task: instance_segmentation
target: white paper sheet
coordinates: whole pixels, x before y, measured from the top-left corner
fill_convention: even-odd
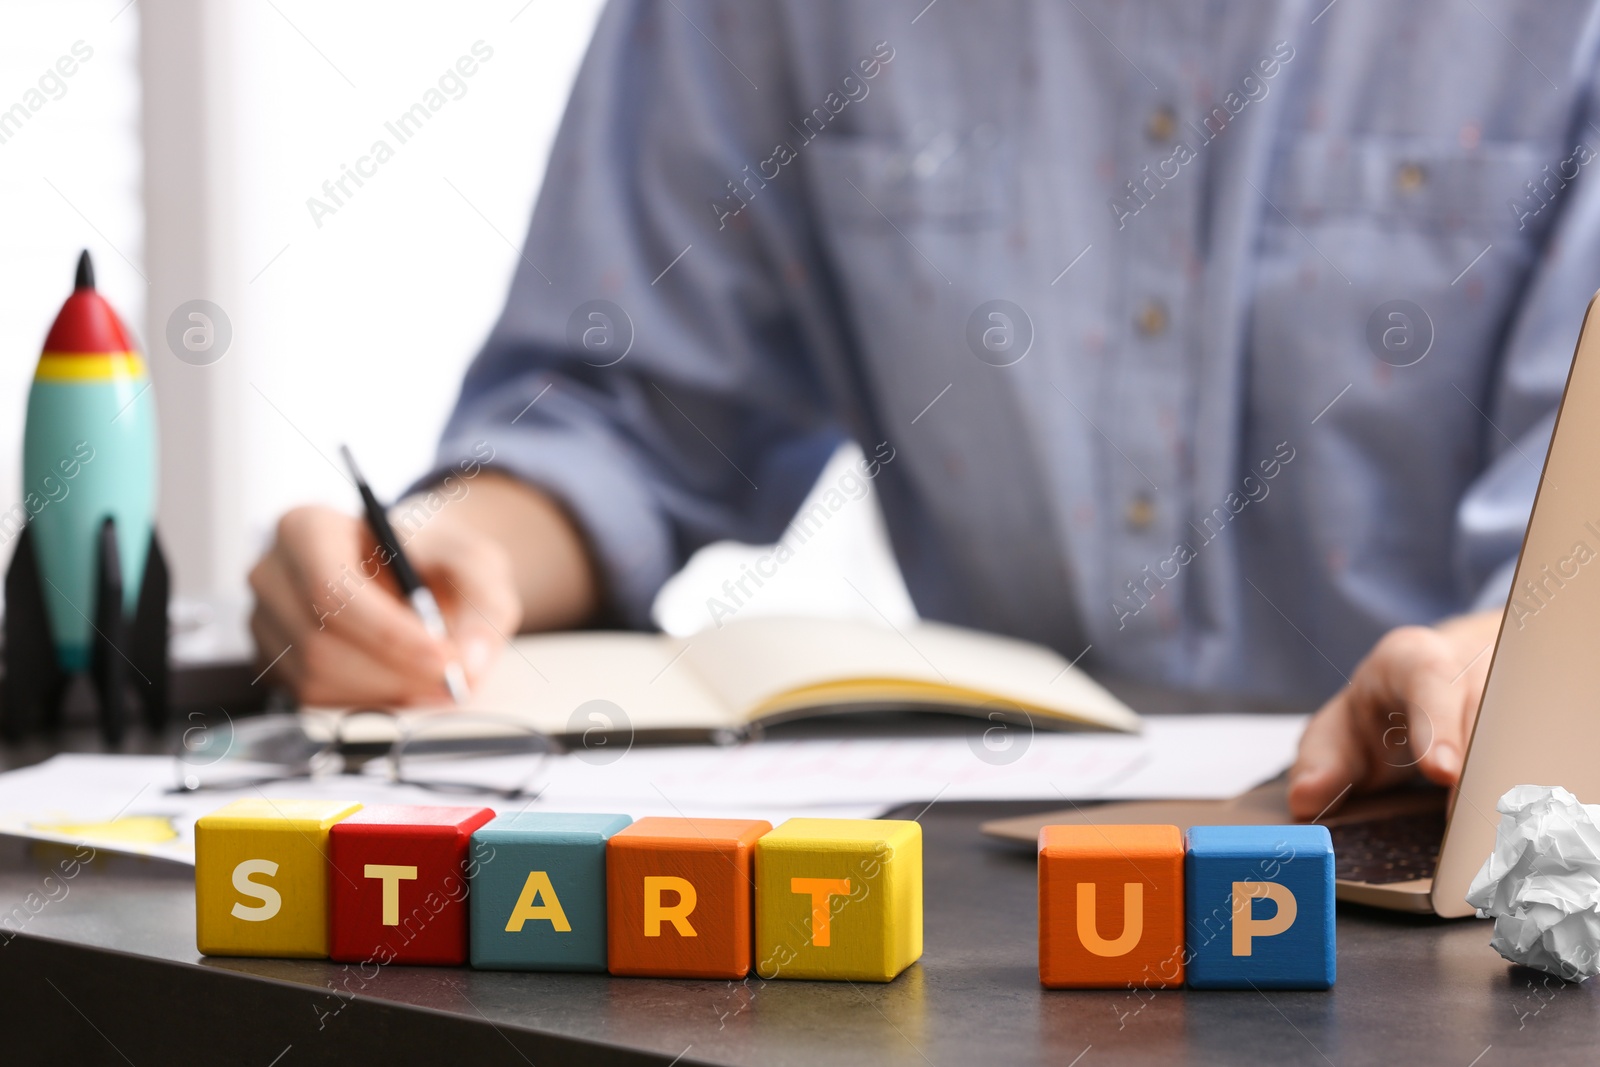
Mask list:
[[[1143,735],[1001,731],[992,735],[875,739],[771,741],[726,748],[706,746],[636,747],[603,764],[590,752],[549,759],[540,777],[543,793],[534,801],[441,792],[387,782],[377,766],[371,774],[285,781],[234,791],[173,792],[174,763],[166,757],[62,755],[39,765],[0,775],[0,832],[193,863],[193,822],[237,797],[352,799],[367,803],[476,805],[503,811],[526,810],[612,812],[633,815],[764,818],[775,824],[794,816],[866,818],[903,803],[963,800],[1078,800],[1230,797],[1272,777],[1290,765],[1304,716],[1147,716]],[[488,784],[518,782],[529,775],[529,756],[431,765],[430,774],[440,779],[468,778]]]
[[[982,734],[915,738],[778,741],[731,747],[637,747],[604,766],[570,755],[549,772],[548,796],[572,803],[614,799],[670,801],[682,805],[737,807],[754,803],[785,805],[877,803],[885,807],[919,800],[1035,800],[1228,798],[1278,774],[1290,764],[1305,720],[1303,716],[1213,715],[1205,716],[1148,716],[1143,735],[1001,731],[986,744]]]
[[[166,757],[97,755],[60,755],[35,766],[0,774],[0,835],[88,846],[98,851],[142,855],[190,865],[194,864],[194,822],[202,816],[242,797],[346,799],[368,804],[407,804],[487,807],[500,813],[528,810],[614,812],[638,818],[649,816],[731,817],[767,820],[775,825],[791,817],[871,818],[885,807],[879,803],[793,806],[752,802],[732,810],[720,806],[670,802],[659,796],[568,803],[547,796],[532,800],[438,791],[391,783],[377,776],[337,775],[317,780],[285,780],[239,790],[209,789],[191,793],[173,793],[173,761]]]

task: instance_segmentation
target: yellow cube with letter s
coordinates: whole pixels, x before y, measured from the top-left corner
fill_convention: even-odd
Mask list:
[[[239,799],[197,821],[195,834],[197,947],[201,953],[211,955],[319,958],[329,955],[327,837],[332,826],[362,808],[358,802],[274,799]]]

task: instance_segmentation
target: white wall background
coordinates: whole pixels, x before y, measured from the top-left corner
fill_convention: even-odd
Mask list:
[[[147,288],[143,274],[143,221],[140,186],[138,12],[123,0],[6,0],[0,8],[0,114],[19,106],[26,110],[0,132],[0,294],[0,510],[19,500],[22,433],[27,394],[43,340],[63,300],[70,294],[79,249],[93,248],[99,285],[137,333],[142,327]],[[61,77],[56,64],[76,46],[90,53],[70,77]],[[0,560],[9,560],[12,544],[0,545]]]
[[[233,342],[216,370],[219,439],[189,446],[215,448],[223,491],[204,493],[164,486],[164,521],[219,531],[229,550],[174,560],[180,591],[242,598],[244,568],[264,545],[280,512],[305,501],[352,509],[352,491],[333,465],[339,443],[349,442],[380,495],[394,495],[427,467],[460,377],[500,309],[568,92],[601,5],[600,0],[491,0],[470,4],[238,0],[223,7],[204,4],[208,117],[193,149],[218,184],[209,240],[226,243],[206,292],[154,290],[160,304],[198,295],[219,301],[232,324]],[[138,9],[168,3],[145,19],[150,33],[169,33],[173,19],[155,17],[201,0],[9,1],[0,10],[0,108],[79,38],[93,40],[97,56],[13,143],[0,144],[0,187],[11,217],[26,220],[16,239],[0,243],[1,341],[0,410],[18,416],[0,436],[0,500],[16,499],[22,404],[39,342],[67,288],[77,247],[96,246],[105,289],[156,359],[172,359],[162,335],[170,307],[144,306],[139,176]],[[876,504],[870,497],[845,509],[740,612],[800,610],[912,618],[911,606],[884,545]],[[705,600],[760,550],[718,545],[672,584],[656,615],[666,628],[682,633],[710,623]],[[492,49],[418,133],[402,144],[386,128],[474,50]],[[395,154],[319,222],[307,207],[381,138]],[[168,403],[162,419],[184,419],[180,404]]]
[[[331,5],[303,0],[241,4],[233,18],[239,58],[235,71],[237,165],[242,203],[238,254],[245,301],[233,318],[249,393],[243,414],[251,492],[245,502],[252,535],[263,539],[279,512],[296,502],[316,501],[349,508],[351,488],[330,465],[339,442],[349,441],[380,494],[395,494],[427,467],[462,372],[500,309],[568,90],[600,6],[596,0],[452,4],[424,3]],[[402,145],[383,127],[414,104],[478,42],[493,54],[420,132]],[[329,202],[323,183],[338,178],[382,138],[396,154],[346,200],[318,226],[307,206],[308,197]]]

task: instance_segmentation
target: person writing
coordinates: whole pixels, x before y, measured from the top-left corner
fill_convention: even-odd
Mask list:
[[[425,488],[467,460],[483,463],[465,491],[407,533],[407,551],[445,610],[452,638],[435,640],[397,597],[377,592],[328,610],[328,584],[372,551],[361,519],[318,507],[290,511],[251,576],[261,658],[309,703],[443,701],[442,667],[457,657],[477,679],[514,632],[591,625],[647,626],[654,593],[697,547],[719,539],[774,541],[841,440],[891,443],[896,458],[875,479],[894,551],[922,616],[1048,643],[1099,676],[1319,710],[1291,774],[1290,806],[1299,817],[1416,774],[1447,784],[1458,774],[1582,311],[1600,280],[1600,198],[1584,177],[1596,47],[1581,12],[1527,7],[1516,45],[1467,8],[1428,32],[1462,42],[1472,61],[1449,62],[1416,44],[1429,5],[1222,7],[937,4],[917,14],[892,5],[617,1],[606,9],[574,89],[503,314],[467,376]]]

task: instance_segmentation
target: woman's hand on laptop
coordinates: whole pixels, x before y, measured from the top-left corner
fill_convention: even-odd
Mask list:
[[[1312,819],[1342,803],[1347,795],[1378,790],[1420,774],[1436,784],[1455,785],[1486,679],[1502,612],[1490,611],[1455,617],[1431,627],[1409,626],[1389,631],[1358,666],[1346,686],[1320,709],[1305,729],[1290,777],[1289,806],[1295,818]]]
[[[475,685],[514,633],[524,629],[549,629],[583,623],[597,604],[596,581],[582,538],[560,507],[542,493],[493,470],[484,470],[449,494],[442,491],[412,498],[396,506],[391,515],[407,556],[435,595],[450,631],[449,642],[436,640],[400,594],[363,519],[325,507],[298,507],[281,517],[273,543],[248,576],[256,599],[250,622],[260,664],[292,689],[302,704],[391,706],[449,702],[443,679],[446,664],[455,659]]]

